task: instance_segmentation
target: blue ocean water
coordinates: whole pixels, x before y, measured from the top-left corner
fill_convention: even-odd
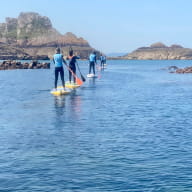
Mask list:
[[[173,65],[184,67],[191,65],[191,61],[135,61],[113,60],[108,62],[107,69],[98,73],[98,79],[87,79],[83,86],[68,95],[60,97],[55,97],[49,93],[54,83],[53,69],[19,70],[0,71],[0,181],[0,191],[5,192],[98,192],[184,192],[192,192],[192,123],[191,116],[192,110],[191,106],[192,100],[192,74],[173,74],[168,72],[167,68]],[[78,63],[85,78],[89,68],[84,60]]]

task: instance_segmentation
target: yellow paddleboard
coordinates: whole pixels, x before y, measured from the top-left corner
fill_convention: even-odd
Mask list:
[[[71,83],[67,82],[65,83],[65,87],[72,89],[74,89],[79,87],[81,86],[77,84],[72,82]],[[58,86],[58,88],[62,88],[62,86]]]
[[[72,91],[68,89],[63,89],[63,87],[57,87],[56,91],[54,88],[51,92],[51,94],[55,95],[56,96],[65,95],[70,93]]]
[[[71,82],[70,84],[70,82],[66,82],[65,85],[67,88],[68,88],[74,89],[79,87],[81,86],[76,83]]]

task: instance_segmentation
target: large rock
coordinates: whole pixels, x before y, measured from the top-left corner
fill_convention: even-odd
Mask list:
[[[23,51],[23,56],[21,53],[21,57],[26,56],[35,58],[37,56],[46,55],[50,58],[54,53],[56,47],[61,47],[64,54],[68,54],[69,48],[71,46],[73,47],[74,51],[79,53],[82,58],[87,58],[88,55],[93,49],[85,39],[76,37],[74,34],[69,32],[63,35],[53,28],[51,21],[48,17],[42,16],[37,13],[31,12],[22,13],[16,18],[6,18],[6,23],[0,23],[0,49],[2,44],[19,49]],[[10,51],[10,55],[8,51],[5,55],[0,52],[0,59],[6,56],[15,55]]]

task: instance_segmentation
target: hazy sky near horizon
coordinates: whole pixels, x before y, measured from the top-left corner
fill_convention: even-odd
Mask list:
[[[130,52],[139,47],[145,46],[149,46],[153,43],[157,42],[161,42],[169,46],[172,44],[179,44],[185,47],[192,48],[192,0],[93,0],[95,1],[89,0],[0,0],[1,4],[0,19],[0,23],[4,23],[6,17],[10,17],[17,18],[21,12],[36,12],[43,16],[47,16],[51,20],[53,27],[63,34],[67,32],[72,32],[78,37],[82,37],[88,41],[91,46],[105,53],[118,52]]]

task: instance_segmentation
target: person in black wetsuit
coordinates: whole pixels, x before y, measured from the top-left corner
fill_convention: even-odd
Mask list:
[[[69,57],[68,55],[67,60],[69,60],[69,67],[71,70],[71,71],[69,70],[69,81],[71,85],[71,83],[72,72],[75,74],[76,74],[76,60],[79,59],[80,59],[80,57],[73,54],[73,50],[71,49],[69,52]],[[76,79],[77,78],[73,77],[73,82],[76,83]]]
[[[55,89],[57,89],[57,83],[59,74],[60,72],[60,75],[62,83],[63,88],[65,89],[64,73],[63,64],[63,63],[67,64],[63,57],[63,56],[60,52],[60,48],[56,48],[56,54],[53,55],[53,62],[55,66]]]

